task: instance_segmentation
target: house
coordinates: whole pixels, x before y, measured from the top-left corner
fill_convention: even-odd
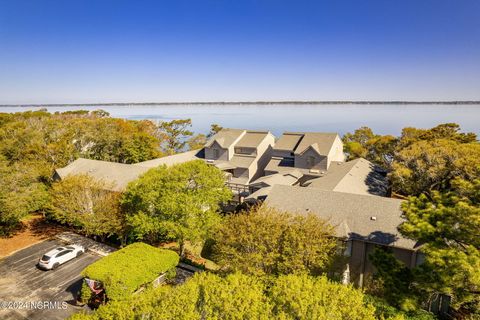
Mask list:
[[[333,161],[345,161],[345,156],[343,152],[343,144],[337,133],[301,132],[286,132],[275,143],[272,153],[272,157],[264,171],[266,175],[283,172],[292,168],[298,169],[304,176],[311,177],[317,177],[329,169]]]
[[[264,175],[264,169],[270,158],[272,148],[274,144],[275,138],[269,131],[255,131],[239,129],[232,129],[224,128],[208,140],[204,148],[204,158],[207,163],[214,165],[228,174],[228,179],[231,184],[237,184],[247,186],[252,180]]]
[[[360,158],[346,162],[342,162],[332,161],[329,169],[320,176],[316,178],[306,181],[303,186],[311,187],[320,189],[348,193],[370,195],[386,196],[388,189],[388,183],[386,175],[384,171],[366,159]]]
[[[355,194],[324,190],[316,188],[280,185],[273,185],[264,203],[279,210],[302,214],[312,213],[327,221],[335,227],[336,236],[345,242],[346,252],[348,260],[344,274],[344,278],[362,287],[365,281],[365,276],[374,272],[374,267],[368,257],[377,246],[387,246],[391,248],[395,257],[411,268],[422,262],[423,256],[417,252],[418,245],[415,241],[402,237],[396,228],[403,222],[401,207],[402,200],[371,195]]]
[[[195,150],[133,164],[126,164],[104,161],[79,158],[65,167],[56,170],[54,179],[62,179],[68,175],[87,174],[97,179],[102,180],[112,185],[112,191],[123,191],[129,183],[150,169],[162,165],[172,165],[200,159],[219,168],[227,174],[227,179],[230,185],[238,185],[245,189],[251,181],[264,175],[264,169],[270,158],[275,138],[269,131],[255,131],[240,129],[231,129],[225,128],[208,140],[204,148],[200,150]]]

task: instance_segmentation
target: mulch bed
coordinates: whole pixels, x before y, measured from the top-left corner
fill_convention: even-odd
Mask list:
[[[34,215],[22,221],[22,225],[9,237],[0,237],[0,258],[11,254],[14,252],[40,242],[51,238],[57,234],[68,230],[64,227],[49,223],[45,219],[42,215]]]

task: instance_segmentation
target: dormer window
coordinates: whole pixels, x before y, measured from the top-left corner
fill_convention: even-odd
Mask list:
[[[213,149],[213,154],[215,159],[218,159],[220,157],[220,153],[218,149]]]
[[[251,154],[253,153],[253,149],[249,148],[248,148],[239,147],[235,148],[235,153],[240,154]]]

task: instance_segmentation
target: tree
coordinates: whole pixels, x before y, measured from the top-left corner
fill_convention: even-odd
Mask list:
[[[20,223],[21,219],[30,213],[36,212],[44,209],[48,202],[48,195],[45,185],[39,181],[39,176],[35,168],[27,163],[15,163],[11,165],[0,156],[0,236],[9,235]]]
[[[376,281],[381,281],[382,292],[379,295],[387,301],[391,305],[406,311],[412,311],[419,308],[419,303],[417,293],[415,289],[412,285],[413,279],[412,271],[404,264],[395,258],[389,247],[378,247],[369,256],[370,261],[372,262],[376,269],[374,277]]]
[[[480,310],[480,240],[478,232],[480,228],[480,180],[468,181],[456,178],[452,183],[452,191],[445,192],[433,191],[430,197],[423,195],[412,197],[402,207],[406,221],[398,228],[403,235],[423,243],[422,251],[425,255],[425,261],[418,269],[416,280],[420,283],[419,288],[428,294],[437,293],[443,293],[452,296],[454,307],[471,311]]]
[[[194,150],[203,148],[206,142],[207,137],[203,134],[198,134],[188,139],[187,143],[190,150]]]
[[[88,236],[98,236],[104,241],[106,237],[116,235],[119,239],[123,239],[124,221],[124,216],[120,209],[120,194],[111,190],[111,186],[102,181],[99,181],[87,175],[78,175],[74,176],[69,176],[62,180],[53,184],[51,191],[51,214],[54,219],[62,223],[70,225],[77,228]]]
[[[359,319],[375,319],[373,314],[375,309],[370,305],[364,304],[364,297],[360,290],[355,289],[351,286],[347,286],[332,282],[324,277],[314,277],[303,274],[299,275],[293,275],[291,274],[278,277],[269,291],[269,295],[274,306],[274,314],[276,319]]]
[[[204,240],[221,218],[218,214],[219,204],[231,199],[231,191],[225,186],[224,173],[213,166],[207,164],[201,160],[196,160],[168,167],[164,166],[152,169],[137,180],[129,184],[122,200],[122,206],[128,215],[127,220],[134,236],[138,239],[146,239],[152,242],[162,238],[175,240],[179,243],[181,256],[183,256],[185,241],[191,241],[196,242]]]
[[[169,122],[161,122],[158,126],[158,135],[164,142],[162,147],[167,154],[173,154],[184,150],[186,143],[187,145],[186,139],[194,134],[187,128],[191,127],[191,119],[181,119],[179,120],[173,120]]]
[[[450,190],[452,180],[457,177],[471,181],[480,175],[480,145],[478,142],[466,143],[460,143],[452,140],[438,139],[429,141],[425,140],[410,143],[409,146],[397,152],[395,162],[392,166],[393,170],[390,176],[392,181],[392,187],[394,192],[406,195],[413,195],[417,196],[422,193],[429,194],[434,190],[445,191]]]
[[[88,314],[76,314],[71,319],[76,320],[99,319],[195,319],[288,319],[369,320],[374,320],[374,307],[364,302],[364,296],[362,292],[352,287],[331,282],[324,277],[312,277],[305,275],[291,275],[274,278],[270,280],[236,273],[223,277],[205,272],[194,276],[183,285],[172,287],[163,287],[147,290],[126,301],[119,303],[114,301],[100,307],[96,312]]]
[[[223,129],[223,127],[217,124],[211,124],[210,132],[207,134],[207,138],[209,138],[216,134]]]
[[[398,141],[398,139],[390,135],[383,136],[374,134],[372,130],[368,127],[362,127],[356,130],[355,130],[353,134],[349,133],[345,134],[342,139],[344,143],[344,150],[347,154],[349,160],[351,160],[362,157],[386,169],[389,169],[394,158],[394,154]]]
[[[399,144],[402,149],[409,146],[411,144],[420,141],[429,141],[441,139],[454,141],[460,143],[467,143],[476,142],[476,134],[472,133],[460,133],[460,125],[453,123],[444,123],[430,129],[420,129],[409,127],[404,128],[401,135],[400,139]]]
[[[92,112],[81,110],[52,114],[43,109],[36,111],[30,111],[12,114],[0,114],[0,176],[2,183],[0,187],[0,224],[4,233],[12,231],[19,223],[20,219],[29,213],[44,209],[48,201],[48,195],[46,190],[50,188],[54,169],[62,167],[80,157],[126,163],[131,163],[148,160],[160,156],[159,147],[160,141],[155,137],[156,127],[151,121],[137,121],[108,118],[108,114],[102,111]]]
[[[267,274],[271,275],[286,274],[294,272],[307,272],[318,275],[327,270],[335,254],[336,242],[333,236],[333,228],[324,221],[312,214],[304,216],[283,212],[264,206],[260,206],[247,213],[233,214],[226,217],[214,236],[215,244],[213,249],[215,259],[225,272],[238,271],[250,274],[262,275]]]

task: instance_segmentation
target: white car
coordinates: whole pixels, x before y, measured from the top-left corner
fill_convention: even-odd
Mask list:
[[[48,252],[43,255],[39,260],[37,266],[42,269],[51,270],[56,269],[60,265],[83,254],[85,250],[82,246],[78,245],[70,245],[63,247],[59,247]]]

